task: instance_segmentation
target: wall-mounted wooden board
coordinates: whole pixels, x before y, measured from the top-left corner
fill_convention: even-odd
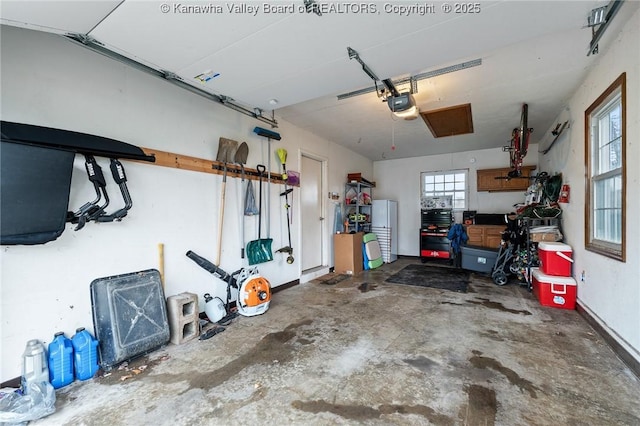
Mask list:
[[[169,152],[143,147],[142,150],[148,155],[152,155],[156,158],[154,163],[144,162],[146,164],[199,172],[212,174],[223,175],[224,171],[224,163],[216,161]],[[227,163],[227,177],[234,178],[241,178],[241,168],[239,164],[231,163]],[[257,169],[245,167],[245,178],[252,180],[259,180],[259,175]],[[281,184],[285,183],[280,172],[272,172],[270,182]],[[263,181],[267,182],[267,171],[263,177]],[[298,184],[289,186],[300,186]]]

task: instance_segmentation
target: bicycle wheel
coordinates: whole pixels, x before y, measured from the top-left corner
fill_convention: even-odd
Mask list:
[[[520,132],[517,128],[512,131],[511,143],[509,151],[510,159],[510,166],[512,169],[516,169],[518,165],[518,155],[520,148]]]
[[[518,152],[517,156],[519,157],[520,161],[526,156],[528,148],[529,136],[532,130],[528,128],[528,104],[524,103],[522,107],[520,128],[519,129],[519,141]]]

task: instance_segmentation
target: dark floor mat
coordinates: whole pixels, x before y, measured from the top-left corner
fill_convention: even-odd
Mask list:
[[[329,285],[334,285],[352,277],[351,275],[343,274],[339,274],[337,275],[331,277],[331,278],[321,281],[322,284]]]
[[[386,282],[391,283],[442,289],[458,292],[467,292],[467,288],[470,281],[470,274],[466,271],[459,269],[421,265],[413,264],[415,265],[409,265],[395,274],[389,277]]]

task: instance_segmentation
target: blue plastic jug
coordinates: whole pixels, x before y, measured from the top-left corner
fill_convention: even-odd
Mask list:
[[[59,332],[55,334],[53,341],[48,345],[48,358],[49,378],[52,385],[55,389],[60,388],[69,384],[74,381],[73,362],[73,348],[71,340],[65,336],[63,332]]]
[[[73,344],[75,373],[76,378],[80,380],[87,380],[91,378],[95,375],[99,368],[98,361],[98,341],[84,328],[78,328],[75,335],[71,339]]]

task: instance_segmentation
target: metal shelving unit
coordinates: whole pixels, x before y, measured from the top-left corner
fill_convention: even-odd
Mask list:
[[[525,278],[525,282],[529,291],[532,291],[532,281],[531,274],[532,264],[534,260],[531,256],[532,249],[536,250],[539,241],[533,241],[531,237],[531,229],[538,227],[547,227],[556,226],[561,235],[562,234],[561,223],[561,218],[523,218],[521,219],[526,235],[526,252],[527,258],[526,265],[527,263]]]
[[[348,222],[348,227],[347,232],[355,231],[356,232],[371,232],[371,223],[373,194],[372,193],[374,185],[366,182],[349,182],[345,184],[345,217]],[[356,195],[350,198],[351,193]]]

